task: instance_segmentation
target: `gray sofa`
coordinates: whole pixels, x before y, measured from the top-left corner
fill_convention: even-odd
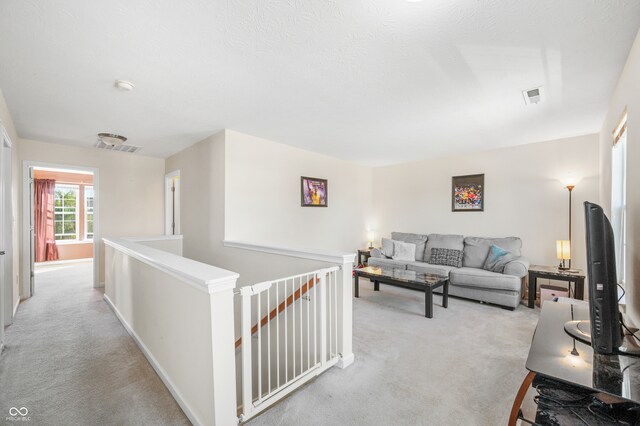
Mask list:
[[[391,267],[446,276],[450,278],[449,295],[461,297],[498,305],[513,310],[520,303],[523,286],[523,280],[528,274],[529,261],[521,255],[522,242],[518,237],[496,238],[466,237],[459,235],[431,234],[427,235],[394,232],[390,235],[392,240],[416,244],[415,261],[407,261],[395,260],[384,255],[381,249],[373,249],[368,262],[370,266]],[[482,269],[492,244],[510,252],[517,257],[505,265],[503,274]],[[457,267],[442,265],[436,265],[428,263],[432,248],[443,248],[459,250],[463,250],[462,267]]]

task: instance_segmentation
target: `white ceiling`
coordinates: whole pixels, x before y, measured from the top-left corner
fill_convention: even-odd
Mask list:
[[[166,157],[225,127],[341,158],[379,165],[599,132],[612,93],[640,24],[640,0],[427,0],[413,4],[404,0],[205,0],[85,1],[0,0],[0,84],[18,131],[23,138],[92,147],[99,131],[125,134],[132,145],[143,146],[142,155]],[[526,107],[520,91],[544,84],[546,103]],[[132,92],[121,92],[112,87],[115,79],[133,80],[137,88]]]

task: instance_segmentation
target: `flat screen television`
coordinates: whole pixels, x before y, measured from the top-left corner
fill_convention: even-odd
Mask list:
[[[587,272],[589,288],[589,299],[590,321],[570,321],[565,326],[565,330],[572,336],[591,344],[594,353],[607,354],[617,353],[618,349],[622,344],[622,329],[618,304],[615,250],[613,229],[603,210],[599,205],[589,202],[585,202],[586,247],[587,251]]]

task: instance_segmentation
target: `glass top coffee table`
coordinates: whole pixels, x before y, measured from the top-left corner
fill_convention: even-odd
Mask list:
[[[443,286],[442,304],[443,308],[447,308],[448,304],[448,291],[449,281],[448,277],[431,274],[422,273],[403,269],[387,268],[375,266],[370,266],[363,268],[354,270],[355,274],[355,297],[359,297],[359,277],[367,278],[374,283],[374,291],[379,291],[379,284],[381,283],[424,291],[425,293],[425,317],[429,318],[433,318],[433,290]]]

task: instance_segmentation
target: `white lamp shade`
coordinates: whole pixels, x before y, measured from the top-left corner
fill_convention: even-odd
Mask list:
[[[571,254],[570,241],[566,240],[557,240],[556,244],[557,254],[557,258],[563,260],[567,260],[571,259]]]
[[[373,241],[375,237],[375,231],[373,230],[368,230],[367,233],[367,241],[372,242],[374,242]]]

